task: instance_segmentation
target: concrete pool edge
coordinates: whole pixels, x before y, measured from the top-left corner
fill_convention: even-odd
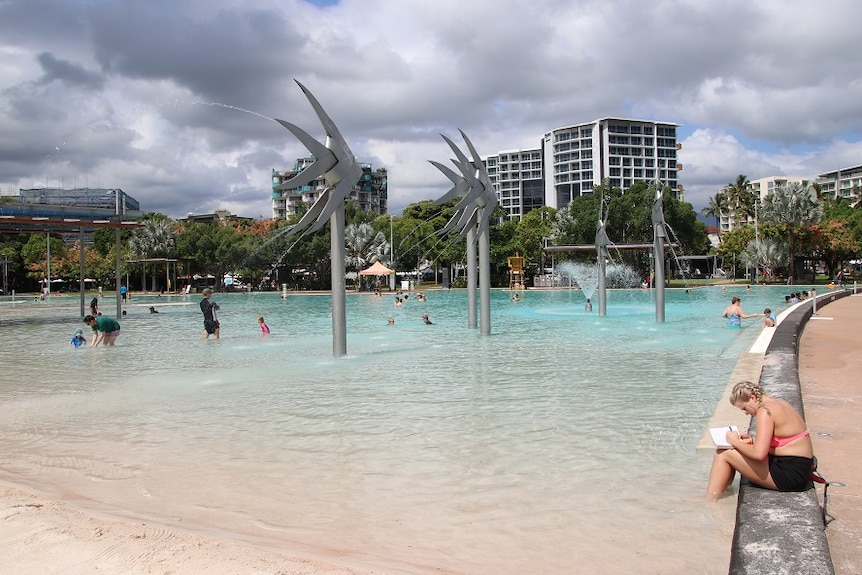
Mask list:
[[[816,489],[795,493],[783,493],[757,487],[743,480],[739,489],[736,518],[729,571],[731,575],[763,573],[812,574],[833,574],[834,570]],[[804,410],[799,373],[798,345],[801,334],[816,308],[810,299],[794,307],[775,330],[765,354],[759,382],[770,394],[788,401],[804,416]],[[820,307],[852,294],[852,290],[841,290],[817,296],[816,305]]]

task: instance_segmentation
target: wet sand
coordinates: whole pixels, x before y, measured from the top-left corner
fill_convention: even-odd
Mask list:
[[[40,495],[4,484],[0,486],[0,551],[5,569],[20,575],[62,573],[66,575],[115,574],[182,574],[201,573],[224,574],[343,575],[371,574],[376,572],[351,570],[235,541],[222,540],[217,537],[188,533],[141,522],[120,520],[79,509],[73,503]]]

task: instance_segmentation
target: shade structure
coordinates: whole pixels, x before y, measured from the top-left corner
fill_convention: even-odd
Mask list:
[[[376,276],[383,275],[388,275],[396,273],[394,270],[388,268],[378,261],[372,265],[368,268],[359,272],[359,276],[372,275]]]

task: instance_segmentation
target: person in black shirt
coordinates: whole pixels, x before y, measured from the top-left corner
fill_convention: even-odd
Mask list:
[[[209,288],[205,288],[202,293],[203,297],[200,303],[200,307],[204,317],[204,338],[208,339],[210,335],[214,335],[214,339],[219,339],[220,326],[215,311],[220,309],[218,305],[210,300],[213,290]]]

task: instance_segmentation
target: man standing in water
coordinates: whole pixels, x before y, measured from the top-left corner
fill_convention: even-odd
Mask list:
[[[219,308],[218,304],[209,300],[214,290],[206,288],[202,292],[203,298],[200,303],[200,307],[204,317],[204,338],[208,339],[210,335],[214,335],[214,339],[219,339],[220,326],[215,313]]]

